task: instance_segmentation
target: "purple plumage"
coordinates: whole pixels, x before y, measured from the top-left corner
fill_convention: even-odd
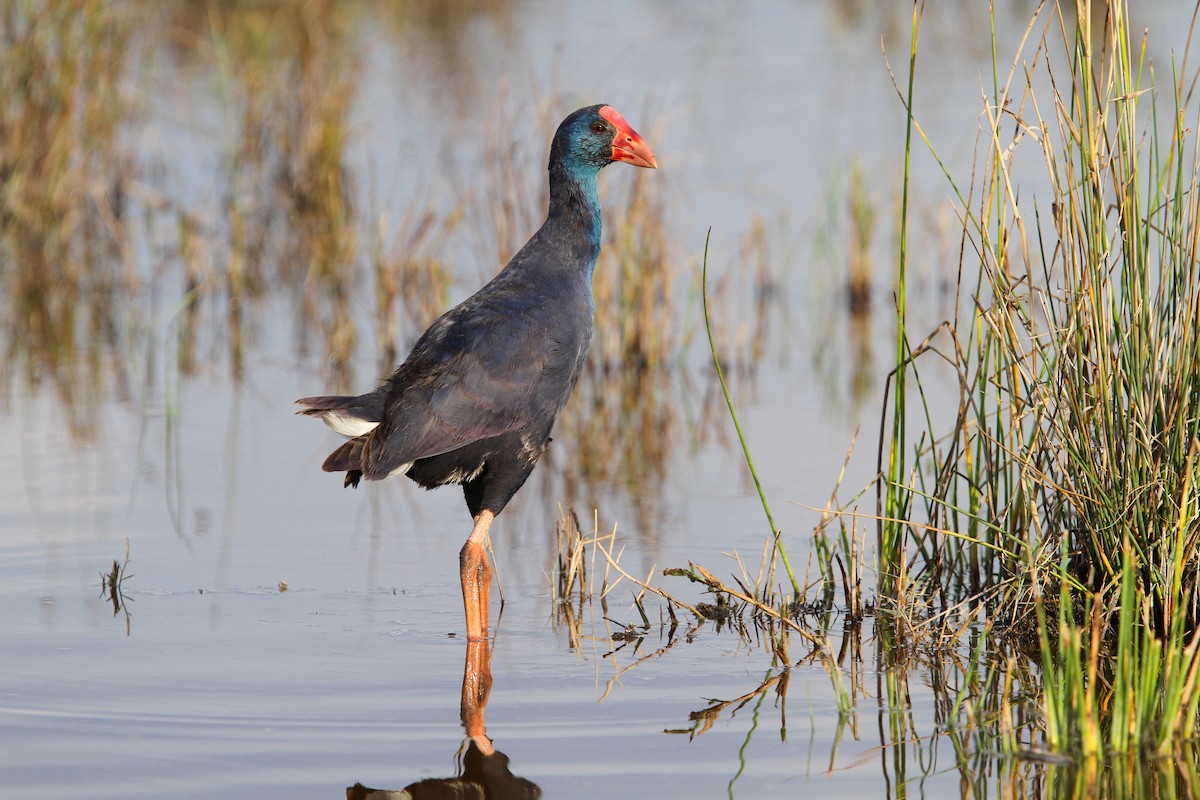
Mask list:
[[[422,335],[405,361],[376,390],[356,397],[303,397],[301,414],[322,417],[335,431],[353,437],[325,459],[324,470],[346,473],[345,486],[404,473],[426,488],[460,482],[475,526],[459,557],[469,640],[486,639],[490,569],[484,548],[490,523],[525,482],[548,443],[553,424],[577,382],[591,339],[593,324],[591,278],[600,251],[601,221],[596,181],[599,170],[615,160],[653,169],[657,165],[648,145],[611,106],[595,105],[573,112],[559,126],[551,146],[549,166],[550,202],[547,220],[495,278],[469,298],[445,313]]]

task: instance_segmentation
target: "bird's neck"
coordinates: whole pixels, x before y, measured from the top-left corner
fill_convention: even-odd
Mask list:
[[[550,195],[549,212],[546,225],[553,228],[568,241],[574,243],[578,255],[585,266],[590,281],[599,254],[602,230],[601,211],[597,188],[597,169],[585,167],[572,168],[560,163],[550,166]]]

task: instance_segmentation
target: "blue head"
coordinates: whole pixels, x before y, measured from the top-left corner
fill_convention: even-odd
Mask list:
[[[565,118],[555,133],[551,146],[549,163],[550,177],[550,216],[574,208],[585,227],[585,232],[593,247],[598,251],[601,231],[601,220],[596,180],[599,170],[615,161],[623,161],[640,167],[657,168],[654,154],[646,143],[615,109],[602,103],[577,110]]]
[[[639,167],[656,168],[656,161],[648,145],[615,109],[602,103],[577,110],[563,120],[552,141],[550,156],[551,168],[558,160],[576,179],[590,173],[593,177],[601,168],[615,161],[625,161]]]

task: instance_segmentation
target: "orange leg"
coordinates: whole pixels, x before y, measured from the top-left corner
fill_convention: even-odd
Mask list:
[[[475,519],[474,528],[460,552],[460,578],[462,587],[468,642],[486,640],[489,620],[490,586],[492,571],[486,551],[489,528],[494,515],[491,511],[483,510]]]
[[[461,720],[467,735],[483,755],[490,755],[495,752],[491,742],[486,735],[484,716],[492,684],[492,678],[490,670],[490,649],[488,641],[468,641],[463,678],[460,711]]]

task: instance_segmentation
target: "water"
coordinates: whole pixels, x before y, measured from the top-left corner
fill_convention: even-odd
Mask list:
[[[909,8],[828,1],[783,6],[499,3],[485,10],[437,5],[401,12],[360,4],[340,18],[317,69],[353,69],[343,157],[360,232],[352,258],[363,260],[383,219],[395,230],[417,199],[464,215],[438,252],[453,274],[447,301],[461,299],[500,265],[487,174],[490,146],[509,154],[514,194],[532,205],[542,188],[546,141],[540,120],[597,100],[612,103],[651,141],[662,168],[637,180],[662,182],[663,224],[680,356],[651,403],[665,418],[661,469],[578,472],[595,440],[558,433],[552,455],[492,529],[505,603],[496,631],[486,731],[521,781],[501,779],[518,797],[536,783],[544,796],[779,797],[824,790],[847,796],[953,796],[976,777],[1005,794],[1044,774],[975,747],[957,757],[955,737],[934,737],[963,673],[953,653],[897,661],[868,627],[832,641],[856,705],[840,718],[828,667],[793,638],[786,680],[764,649],[710,623],[668,635],[653,597],[645,604],[656,625],[637,645],[611,639],[623,624],[640,622],[628,583],[588,606],[576,635],[555,614],[548,577],[560,504],[617,529],[623,567],[637,575],[694,561],[727,575],[735,549],[755,569],[766,525],[712,382],[697,320],[696,274],[706,232],[712,227],[714,280],[725,278],[721,330],[742,358],[733,383],[755,461],[798,565],[856,431],[860,441],[841,494],[853,495],[873,474],[874,433],[889,339],[890,221],[900,175],[904,117],[879,53],[881,41],[898,73],[907,59]],[[271,160],[237,157],[251,77],[240,78],[239,30],[266,32],[286,10],[227,7],[206,16],[147,9],[120,81],[138,99],[120,134],[135,146],[136,204],[166,207],[130,228],[132,280],[119,296],[115,344],[81,332],[82,353],[100,354],[99,378],[85,380],[10,333],[0,433],[10,455],[0,463],[0,795],[15,797],[339,797],[354,783],[387,790],[458,774],[465,647],[455,557],[470,526],[457,489],[426,493],[401,480],[344,492],[318,465],[337,440],[324,427],[291,414],[293,398],[329,390],[337,370],[320,334],[284,261],[307,254],[268,184]],[[990,57],[985,13],[967,3],[930,9],[924,28],[917,104],[952,170],[970,166]],[[239,334],[218,286],[190,340],[196,366],[179,368],[184,282],[171,243],[180,213],[216,242],[198,262],[202,290],[220,282],[232,259],[230,211],[241,207],[268,230],[264,273],[278,282],[245,307]],[[950,313],[957,241],[939,169],[924,155],[916,160],[915,304],[930,326]],[[842,307],[842,230],[834,225],[853,163],[862,166],[881,220],[874,242],[876,305],[866,334],[852,329]],[[358,287],[347,306],[362,325],[346,366],[364,389],[378,374],[370,288]],[[1147,12],[1158,58],[1178,44],[1188,11],[1169,4]],[[1013,52],[1033,5],[1013,2],[998,13],[998,52]],[[755,307],[748,266],[757,224],[775,299]],[[124,610],[102,597],[100,576],[129,550]],[[313,120],[284,105],[278,130],[319,131]],[[601,176],[619,200],[636,176],[616,165]],[[900,724],[886,702],[889,680],[908,696]],[[704,599],[680,579],[666,581],[653,578],[692,603]],[[270,98],[297,76],[267,68]],[[421,327],[405,316],[398,332],[402,348]],[[605,224],[622,218],[610,198]],[[222,29],[231,54],[212,44]]]

